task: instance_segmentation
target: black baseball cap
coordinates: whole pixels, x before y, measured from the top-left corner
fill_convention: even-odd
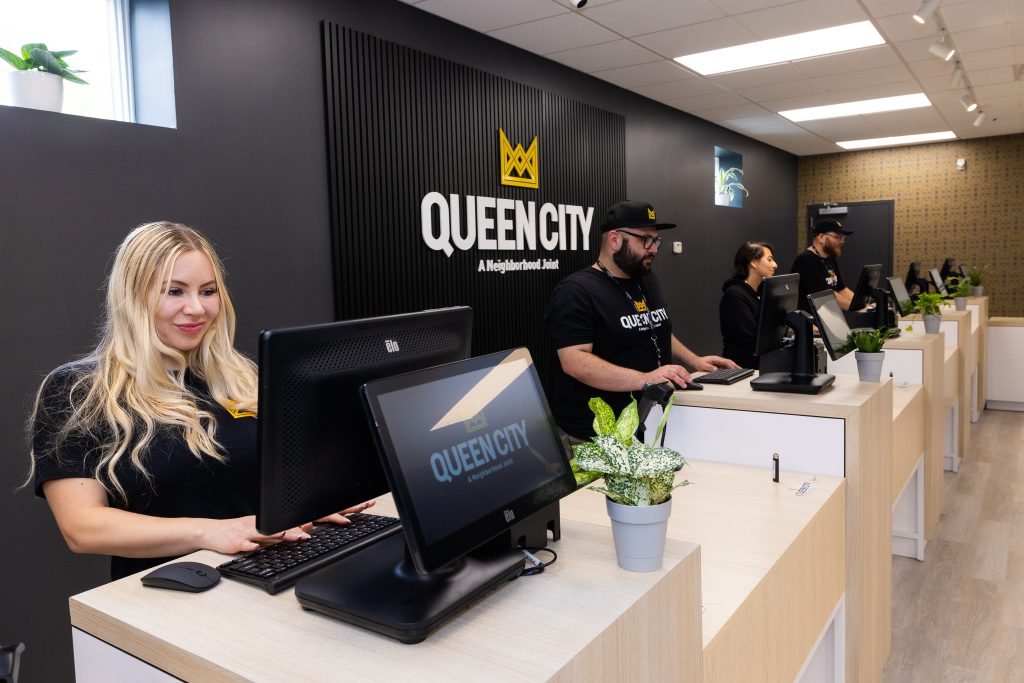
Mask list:
[[[640,201],[624,200],[613,205],[607,210],[605,220],[601,227],[601,231],[605,232],[616,229],[650,227],[661,230],[675,228],[677,224],[663,223],[658,223],[655,211],[652,205],[646,202]]]
[[[820,221],[814,226],[813,233],[816,235],[834,232],[844,235],[849,235],[853,234],[853,231],[843,227],[843,225],[839,220],[828,218]]]

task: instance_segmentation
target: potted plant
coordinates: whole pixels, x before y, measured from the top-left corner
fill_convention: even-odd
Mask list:
[[[632,401],[617,418],[609,405],[601,398],[593,398],[587,403],[595,415],[594,424],[596,435],[591,441],[574,444],[572,466],[579,486],[587,485],[599,478],[604,478],[604,486],[591,486],[593,490],[605,494],[607,510],[612,523],[613,538],[619,566],[629,571],[653,571],[661,568],[668,522],[671,512],[671,492],[675,487],[688,485],[688,480],[675,485],[675,473],[686,464],[683,456],[674,450],[646,445],[634,436],[639,423],[636,400]],[[652,442],[656,443],[664,427],[671,405],[665,411]]]
[[[65,79],[80,84],[87,83],[75,74],[82,72],[69,69],[63,58],[75,54],[77,50],[57,51],[50,51],[44,43],[29,43],[21,47],[21,56],[0,47],[0,57],[16,70],[7,74],[9,101],[15,106],[27,107],[52,111],[61,111],[63,98],[63,83]]]
[[[938,334],[941,321],[941,307],[943,302],[943,298],[939,293],[925,293],[918,294],[915,304],[914,310],[922,314],[924,321],[925,329],[927,333]]]
[[[743,175],[743,170],[736,167],[725,168],[719,167],[716,173],[715,180],[716,204],[723,205],[729,205],[732,201],[737,193],[742,191],[745,196],[749,196],[749,192],[741,182]]]
[[[965,278],[960,278],[952,277],[947,279],[946,284],[948,294],[953,297],[956,310],[966,310],[968,296],[970,296],[972,287],[969,280]]]
[[[852,331],[847,341],[840,350],[844,353],[854,350],[860,381],[878,382],[881,376],[884,354],[883,347],[886,341],[894,335],[896,330],[892,328],[885,327],[877,329],[856,330]]]
[[[986,265],[974,267],[968,270],[968,277],[971,287],[971,296],[983,296],[983,284],[984,272],[988,266]]]

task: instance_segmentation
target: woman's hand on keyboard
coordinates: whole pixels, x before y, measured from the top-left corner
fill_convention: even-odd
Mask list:
[[[255,525],[255,515],[221,520],[215,519],[206,519],[201,532],[201,547],[219,552],[231,554],[242,552],[250,552],[259,548],[261,544],[274,543],[282,541],[295,541],[309,539],[308,526],[295,527],[274,535],[263,535],[258,532]]]
[[[345,515],[360,513],[375,505],[376,500],[370,500],[338,512],[319,519],[316,521],[323,523],[349,524],[350,522]]]

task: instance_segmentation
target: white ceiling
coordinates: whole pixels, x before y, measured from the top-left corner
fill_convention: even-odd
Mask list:
[[[835,141],[950,130],[963,139],[1024,132],[1024,13],[1024,0],[943,0],[936,14],[922,26],[910,18],[922,0],[589,0],[583,9],[574,11],[569,0],[403,0],[416,7],[798,155],[841,152]],[[676,56],[870,19],[887,44],[857,51],[707,77],[700,76],[671,61]],[[783,110],[914,93],[925,92],[933,107],[794,124],[776,113]],[[962,61],[967,80],[989,119],[978,129],[958,101],[967,88],[949,88],[953,64],[934,57],[927,50],[938,35],[938,21],[945,25]]]

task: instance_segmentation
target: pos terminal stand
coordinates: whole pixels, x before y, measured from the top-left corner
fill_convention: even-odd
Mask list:
[[[794,331],[794,342],[792,346],[792,372],[770,372],[761,374],[750,382],[752,389],[756,391],[768,391],[788,393],[816,394],[835,381],[834,375],[816,373],[815,347],[813,339],[812,318],[807,312],[797,310],[787,313],[786,322]]]

